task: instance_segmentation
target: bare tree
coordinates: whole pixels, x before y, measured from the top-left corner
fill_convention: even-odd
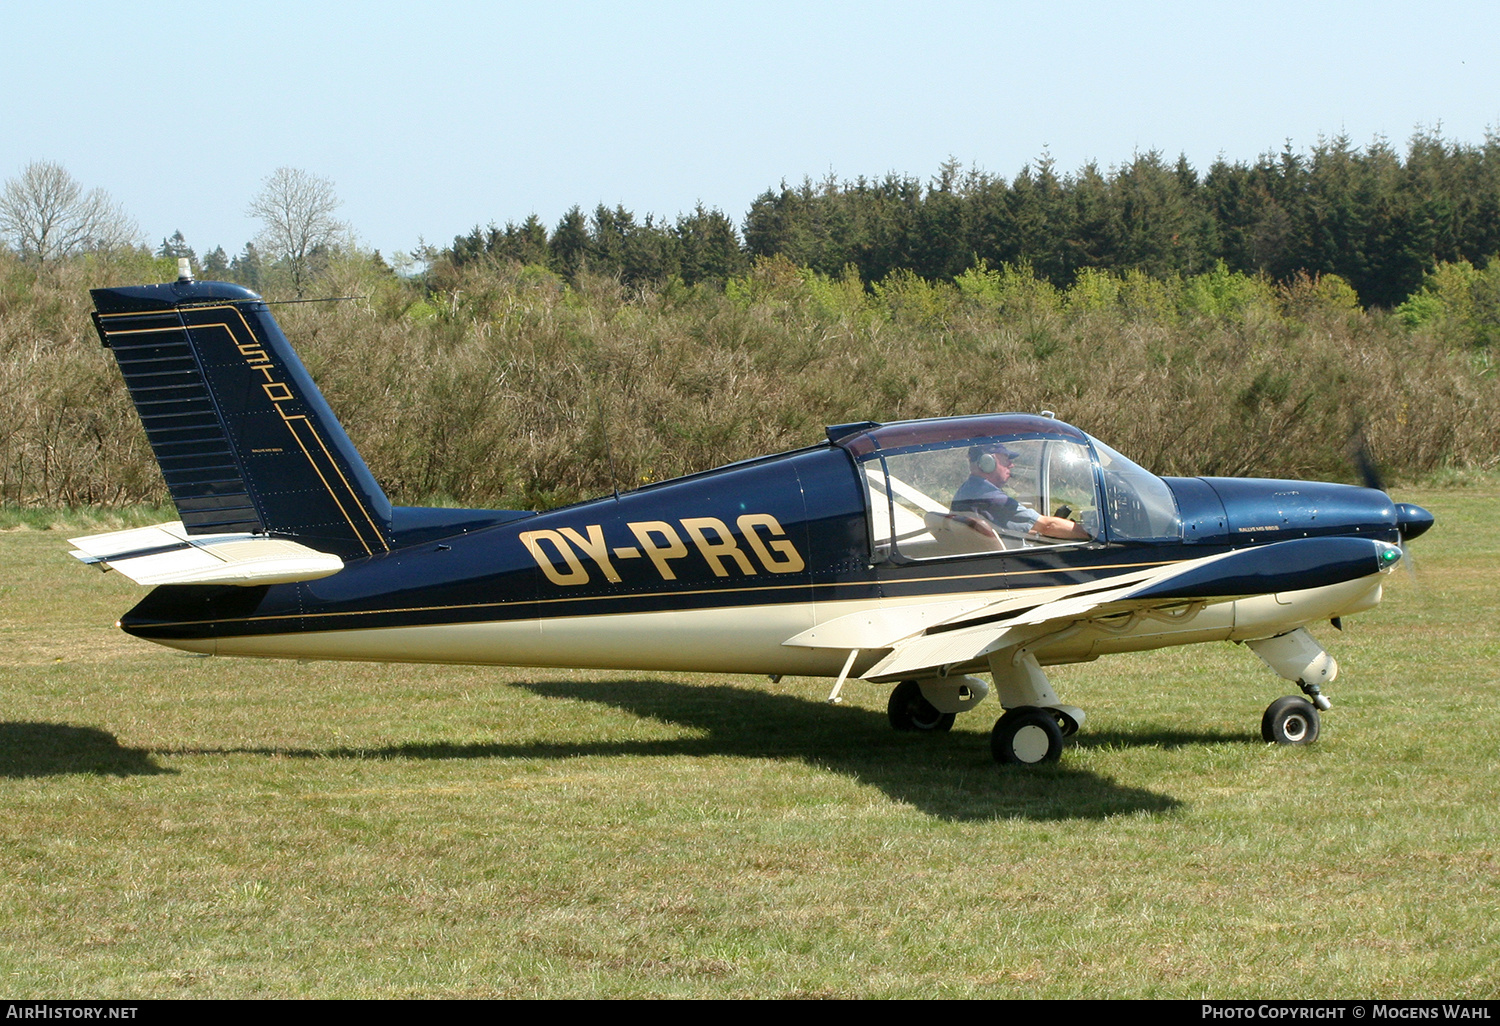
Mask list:
[[[107,250],[132,245],[139,241],[140,231],[135,222],[100,188],[86,192],[63,166],[45,160],[29,163],[18,177],[9,180],[0,194],[0,231],[23,256],[43,263],[85,251]]]
[[[250,203],[246,215],[262,220],[263,228],[260,238],[261,247],[274,258],[285,260],[290,268],[298,297],[302,296],[305,282],[310,273],[309,260],[317,250],[329,246],[348,230],[348,225],[332,216],[341,202],[336,196],[332,181],[297,169],[282,167],[266,178],[262,190]]]

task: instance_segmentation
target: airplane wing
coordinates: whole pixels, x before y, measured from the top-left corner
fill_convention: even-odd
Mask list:
[[[267,585],[317,579],[337,573],[344,565],[340,557],[315,550],[289,540],[246,534],[188,535],[181,522],[69,539],[76,548],[71,554],[85,563],[98,566],[104,571],[115,570],[140,585],[189,584]]]
[[[785,645],[888,652],[861,677],[877,682],[931,676],[1006,648],[1022,645],[1072,624],[1139,610],[1173,610],[1267,593],[1296,591],[1339,583],[1391,569],[1400,558],[1399,546],[1373,539],[1312,537],[1162,564],[1091,582],[1028,590],[996,599],[993,595],[953,599],[855,613],[831,620],[787,640]]]

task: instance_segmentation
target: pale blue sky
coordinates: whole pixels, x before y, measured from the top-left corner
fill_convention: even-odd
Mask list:
[[[0,177],[10,178],[32,159],[59,160],[87,187],[103,187],[137,219],[153,245],[179,227],[201,254],[216,244],[237,252],[257,229],[243,211],[265,176],[283,164],[331,178],[362,241],[389,253],[535,212],[551,227],[570,205],[618,204],[669,218],[701,201],[740,220],[755,196],[784,179],[912,174],[927,180],[947,156],[1009,178],[1046,148],[1065,172],[1092,158],[1107,167],[1153,147],[1205,169],[1219,155],[1246,161],[1289,140],[1298,150],[1343,131],[1361,146],[1380,134],[1401,148],[1416,128],[1439,125],[1449,138],[1478,144],[1500,121],[1500,5],[1472,3],[858,3],[752,3],[256,3],[227,8],[205,3],[36,3],[0,16],[7,44],[0,66]]]

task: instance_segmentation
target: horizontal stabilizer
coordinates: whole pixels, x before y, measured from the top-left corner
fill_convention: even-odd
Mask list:
[[[343,569],[343,560],[336,555],[319,552],[292,541],[249,534],[188,535],[181,521],[162,525],[69,539],[78,548],[70,554],[84,562],[118,572],[138,584],[149,586],[178,584],[251,586],[290,583],[327,577]]]

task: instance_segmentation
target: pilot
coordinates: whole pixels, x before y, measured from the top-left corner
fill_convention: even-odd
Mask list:
[[[1031,533],[1056,539],[1085,540],[1091,536],[1082,526],[1071,519],[1041,514],[1021,504],[1002,489],[1011,477],[1013,464],[1018,454],[1001,443],[974,445],[968,451],[970,475],[959,487],[950,506],[952,512],[972,512],[984,517],[1002,529],[1020,534]]]

